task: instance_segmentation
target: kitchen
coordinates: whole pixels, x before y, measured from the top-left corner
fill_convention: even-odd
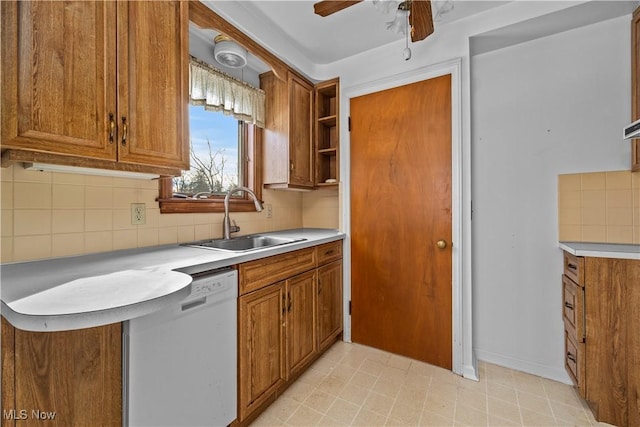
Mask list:
[[[426,41],[411,45],[412,59],[406,62],[399,56],[405,43],[399,41],[332,64],[317,65],[286,44],[271,27],[258,34],[260,19],[241,13],[241,5],[226,1],[218,6],[220,15],[248,20],[242,27],[251,28],[263,43],[320,81],[339,75],[344,98],[355,94],[363,84],[405,74],[419,74],[424,68],[462,57],[460,119],[462,162],[462,236],[469,236],[462,271],[463,321],[464,366],[473,367],[472,349],[480,360],[567,382],[564,366],[560,296],[561,252],[557,247],[558,233],[557,179],[560,174],[629,170],[630,146],[618,136],[631,117],[630,8],[619,16],[602,15],[588,25],[571,24],[544,37],[532,34],[527,42],[488,51],[483,45],[494,30],[568,11],[569,5],[552,2],[528,3],[513,2],[438,28]],[[91,176],[36,174],[15,166],[2,169],[2,263],[185,242],[219,236],[222,220],[220,214],[161,215],[156,201],[157,183]],[[343,206],[348,206],[348,185],[333,189],[303,193],[263,190],[264,202],[272,205],[273,218],[263,213],[235,213],[233,217],[246,234],[304,227],[337,228],[349,233]],[[131,227],[129,213],[130,203],[146,203],[147,225]],[[638,223],[634,223],[634,243],[638,243]],[[473,194],[473,232],[469,230]]]

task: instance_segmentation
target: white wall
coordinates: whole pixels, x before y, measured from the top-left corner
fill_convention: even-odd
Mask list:
[[[280,57],[290,59],[302,73],[317,81],[340,76],[342,94],[368,83],[394,79],[399,75],[424,72],[424,68],[456,58],[462,58],[462,164],[463,267],[464,365],[472,363],[471,340],[466,337],[472,330],[471,312],[476,312],[474,334],[481,357],[513,366],[516,361],[519,369],[565,380],[561,364],[560,307],[559,262],[555,239],[556,228],[555,184],[549,185],[549,178],[558,174],[581,170],[612,169],[628,168],[624,144],[617,140],[606,146],[606,153],[584,150],[574,162],[551,163],[536,161],[537,171],[527,164],[520,165],[524,170],[513,168],[504,181],[518,183],[523,173],[539,175],[552,200],[541,215],[520,218],[526,232],[519,233],[513,241],[517,246],[518,266],[527,265],[523,270],[529,276],[524,283],[530,285],[492,285],[485,271],[472,271],[471,260],[497,248],[510,255],[512,241],[505,248],[501,241],[485,234],[471,233],[472,162],[471,157],[472,128],[471,123],[471,73],[477,72],[471,65],[469,54],[470,38],[529,20],[548,16],[587,2],[581,1],[511,1],[502,6],[447,25],[437,25],[435,33],[424,41],[412,45],[412,60],[404,61],[400,55],[405,44],[402,40],[329,64],[314,64],[271,28],[237,7],[241,2],[206,2],[215,10]],[[587,122],[599,130],[598,123],[629,119],[629,29],[630,15],[620,19],[613,33],[596,34],[593,29],[585,29],[595,43],[596,55],[615,55],[617,60],[598,62],[593,73],[617,73],[619,97],[612,109],[597,107],[604,104],[598,98],[615,99],[611,93],[599,94],[609,89],[599,84],[589,88],[582,87],[585,82],[579,77],[566,79],[571,86],[566,89],[580,100],[576,107],[566,106],[565,114],[586,109],[585,96],[591,104],[602,111],[596,120],[591,119]],[[535,154],[534,159],[550,157],[549,151],[558,150],[558,159],[567,158],[571,150],[564,144],[579,144],[585,137],[583,133],[575,138],[559,138],[558,146],[536,145],[518,150],[518,155],[526,149]],[[494,331],[486,322],[486,314],[492,312],[501,313],[501,321],[527,327],[514,336],[513,329],[502,325]],[[348,176],[341,171],[343,194],[340,198],[341,223],[343,228],[348,218]],[[473,192],[491,194],[493,182],[480,180],[473,187]],[[523,258],[531,252],[546,252],[543,265],[533,257],[531,263]],[[520,131],[510,136],[508,142],[515,144],[531,138]],[[542,247],[532,244],[540,239],[537,232],[542,229],[555,235],[545,237]],[[547,126],[554,137],[561,134],[555,121]],[[514,51],[527,48],[528,43],[508,48]],[[586,131],[589,141],[595,141],[598,136]],[[504,105],[499,98],[492,100],[497,108]],[[533,64],[541,70],[554,64]],[[522,209],[515,203],[508,203],[508,209]],[[516,225],[500,223],[509,231]],[[530,108],[535,112],[531,117],[547,113]],[[575,117],[582,127],[585,123],[576,113]],[[471,237],[481,240],[471,247]],[[341,139],[341,143],[348,147],[348,137]],[[616,46],[599,47],[605,41]],[[503,307],[515,303],[520,305],[511,309]],[[536,207],[532,199],[527,201],[527,206]],[[565,34],[580,34],[581,28]],[[562,33],[551,39],[563,40]],[[627,110],[620,112],[620,105],[626,105]],[[621,126],[614,125],[619,136]],[[543,40],[530,42],[533,47]],[[482,226],[474,220],[473,228]],[[549,46],[553,52],[558,52],[555,46]],[[342,105],[348,101],[343,94]],[[521,68],[516,64],[508,64],[512,67]],[[539,347],[550,347],[547,352]],[[484,298],[483,291],[491,296]]]
[[[561,253],[557,246],[557,175],[564,173],[629,169],[630,145],[621,140],[621,129],[630,119],[630,17],[626,16],[473,57],[471,63],[473,255],[474,344],[478,358],[552,378],[568,381],[563,362],[563,326],[561,316]]]

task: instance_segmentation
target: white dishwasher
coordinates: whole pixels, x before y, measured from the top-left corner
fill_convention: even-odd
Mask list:
[[[236,418],[237,404],[237,305],[238,287],[237,272],[228,268],[193,274],[192,291],[185,300],[165,309],[124,322],[124,426],[170,426],[174,427],[211,426],[226,426]]]

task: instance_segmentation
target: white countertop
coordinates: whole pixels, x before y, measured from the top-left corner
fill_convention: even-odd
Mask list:
[[[233,253],[209,249],[177,245],[159,246],[79,256],[6,264],[0,264],[0,280],[1,314],[16,328],[33,331],[56,331],[86,328],[127,320],[156,311],[185,298],[190,292],[191,274],[212,270],[343,239],[345,234],[333,229],[296,229],[274,232],[262,233],[276,236],[307,239],[299,242],[246,252]]]
[[[630,259],[640,260],[640,245],[636,244],[624,244],[602,243],[576,242],[559,242],[559,247],[563,250],[577,256],[607,258]]]

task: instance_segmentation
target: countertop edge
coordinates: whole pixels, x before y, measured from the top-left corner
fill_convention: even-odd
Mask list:
[[[83,329],[125,321],[152,313],[184,299],[191,293],[191,282],[182,288],[158,297],[130,304],[102,310],[65,314],[43,315],[28,313],[21,313],[11,308],[11,303],[16,300],[1,300],[0,313],[13,326],[19,329],[36,332],[50,332]],[[223,253],[213,250],[201,248],[193,248],[188,254],[194,255],[195,261],[178,260],[165,268],[169,270],[192,274],[226,267],[337,241],[345,239],[345,233],[332,229],[295,229],[270,232],[268,234],[284,236],[305,235],[307,239],[293,244],[277,246],[243,253]],[[138,253],[125,251],[119,254],[115,252],[99,254],[105,257],[114,256],[134,256],[170,248],[178,248],[183,245],[140,248]],[[76,257],[60,258],[60,263],[68,263],[71,258],[81,259],[83,255]],[[55,259],[31,261],[35,264],[42,261],[57,263]],[[152,265],[140,265],[141,269],[153,268],[158,266]],[[31,262],[25,262],[19,267],[23,270]],[[59,286],[55,282],[49,287]],[[12,264],[3,264],[7,267]]]
[[[103,326],[110,324],[129,320],[155,312],[169,305],[184,300],[191,292],[191,282],[189,284],[173,292],[151,299],[132,304],[103,310],[80,313],[49,315],[39,315],[19,313],[13,310],[5,303],[1,302],[1,315],[13,326],[18,329],[34,332],[54,332],[75,330]]]
[[[634,260],[640,260],[640,245],[624,244],[600,243],[578,242],[566,242],[560,241],[558,246],[561,249],[573,255],[577,256],[601,258],[627,259]],[[639,251],[635,252],[631,251],[632,247],[637,247]]]

